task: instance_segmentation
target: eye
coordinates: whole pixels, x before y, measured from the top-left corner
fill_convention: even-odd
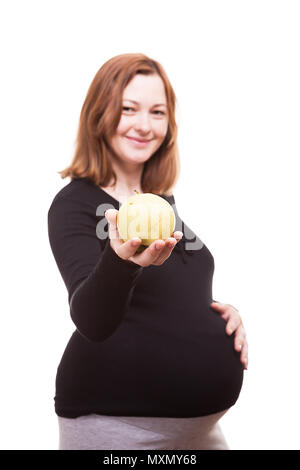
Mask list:
[[[123,107],[122,109],[125,111],[134,111],[134,109],[130,107]],[[156,113],[160,113],[160,115],[164,115],[165,113],[159,110],[157,110],[153,111],[154,115]]]

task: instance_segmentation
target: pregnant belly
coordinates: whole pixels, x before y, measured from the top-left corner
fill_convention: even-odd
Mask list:
[[[185,338],[181,335],[164,334],[157,331],[148,331],[140,336],[143,341],[136,340],[136,355],[134,371],[136,379],[151,401],[159,400],[162,406],[174,413],[180,410],[184,416],[198,416],[217,412],[228,408],[236,402],[241,389],[243,378],[243,366],[240,361],[240,353],[234,350],[233,337],[229,337],[225,332],[225,322],[220,318],[219,328],[205,328]]]
[[[233,339],[225,333],[225,322],[215,313],[203,310],[200,317],[185,316],[178,323],[169,323],[169,327],[148,322],[136,317],[124,322],[111,337],[101,343],[89,342],[76,331],[72,337],[62,359],[57,376],[57,396],[65,403],[73,401],[83,402],[84,397],[89,397],[101,413],[142,416],[191,417],[202,416],[227,409],[235,403],[239,395],[243,379],[243,367],[240,361],[240,354],[234,350]]]

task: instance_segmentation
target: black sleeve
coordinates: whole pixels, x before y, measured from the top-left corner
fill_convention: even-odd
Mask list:
[[[52,203],[48,212],[48,232],[50,244],[55,260],[69,294],[70,315],[79,332],[89,340],[99,342],[103,341],[113,334],[122,321],[123,315],[132,295],[136,281],[142,271],[143,267],[122,259],[111,248],[108,236],[103,249],[96,233],[96,219],[89,205],[84,202],[65,198],[59,198]]]

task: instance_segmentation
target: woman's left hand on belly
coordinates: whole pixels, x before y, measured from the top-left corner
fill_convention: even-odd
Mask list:
[[[226,322],[227,322],[225,330],[228,335],[230,335],[235,331],[234,345],[236,350],[241,352],[240,359],[243,364],[245,369],[248,369],[248,346],[245,329],[240,315],[238,310],[231,305],[218,302],[213,302],[209,305],[217,311]]]

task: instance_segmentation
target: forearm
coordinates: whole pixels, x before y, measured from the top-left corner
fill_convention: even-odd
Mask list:
[[[87,278],[76,289],[70,300],[70,311],[72,319],[80,333],[91,341],[102,342],[113,334],[122,322],[125,310],[130,301],[137,280],[143,269],[142,267],[119,258],[110,245],[108,240],[99,262]]]

